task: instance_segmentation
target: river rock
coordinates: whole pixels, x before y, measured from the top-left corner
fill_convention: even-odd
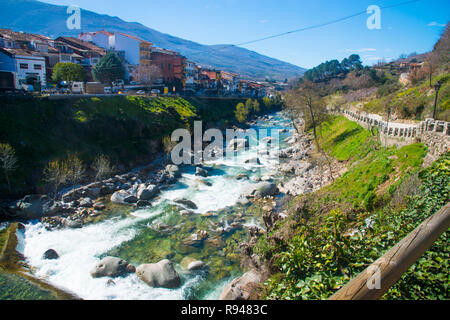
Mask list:
[[[39,219],[46,216],[50,216],[55,215],[62,210],[62,206],[58,203],[51,199],[45,195],[26,195],[23,199],[18,201],[15,208],[16,213],[18,218],[23,219]]]
[[[89,208],[93,206],[93,203],[91,198],[85,197],[87,198],[80,199],[79,204],[80,207],[85,208]]]
[[[137,192],[137,198],[140,200],[149,200],[155,197],[160,190],[159,189],[156,185],[149,185],[148,187],[142,186]]]
[[[180,204],[181,204],[185,206],[189,209],[193,209],[194,210],[198,209],[197,205],[193,202],[189,200],[185,199],[175,199],[174,202]]]
[[[111,202],[119,204],[132,204],[137,202],[138,200],[136,196],[131,192],[129,192],[124,190],[120,190],[116,192],[111,196]]]
[[[200,261],[194,261],[188,264],[187,269],[189,271],[194,271],[198,270],[203,269],[207,266],[206,265],[204,262]]]
[[[134,266],[130,266],[127,261],[114,257],[106,257],[99,261],[96,265],[91,271],[90,273],[93,278],[110,277],[116,277],[124,275],[124,274],[134,272]]]
[[[62,225],[64,227],[74,229],[78,229],[83,227],[83,222],[81,219],[77,219],[65,218],[64,220],[63,218]]]
[[[243,189],[242,196],[247,198],[252,197],[260,197],[271,196],[277,193],[278,190],[276,185],[274,183],[268,182],[260,182],[260,183],[248,185]]]
[[[253,291],[260,286],[261,275],[255,271],[251,270],[242,276],[235,279],[228,285],[224,288],[220,296],[219,300],[249,300]]]
[[[101,211],[106,209],[106,207],[103,203],[99,202],[95,203],[94,202],[93,208],[96,210]]]
[[[150,202],[146,200],[138,200],[136,204],[137,209],[138,208],[151,207],[151,202]]]
[[[59,256],[57,252],[53,249],[48,249],[43,255],[43,259],[48,260],[55,260],[59,258]]]
[[[159,287],[172,289],[181,286],[181,281],[180,277],[169,260],[166,259],[154,264],[144,264],[137,267],[136,272],[137,276],[151,287]]]

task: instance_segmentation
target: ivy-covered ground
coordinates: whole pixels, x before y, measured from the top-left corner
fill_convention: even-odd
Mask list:
[[[429,168],[421,169],[422,160],[426,153],[426,147],[420,144],[409,145],[400,149],[382,147],[378,142],[377,137],[356,124],[341,117],[335,117],[321,127],[321,144],[328,153],[342,161],[346,161],[349,168],[347,172],[333,183],[311,195],[300,196],[290,202],[290,216],[281,223],[278,228],[259,241],[256,250],[267,261],[272,274],[266,284],[263,297],[267,299],[327,299],[349,281],[413,230],[425,219],[436,212],[449,201],[450,179],[450,154],[446,154]],[[383,299],[449,299],[449,257],[450,247],[447,231],[403,276],[385,295]]]

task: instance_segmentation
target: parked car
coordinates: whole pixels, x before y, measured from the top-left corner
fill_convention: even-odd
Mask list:
[[[162,92],[158,89],[154,89],[150,91],[152,92],[150,93],[155,94],[159,94]]]

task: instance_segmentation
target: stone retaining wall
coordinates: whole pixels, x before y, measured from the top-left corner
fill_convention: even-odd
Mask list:
[[[344,116],[348,119],[356,122],[365,128],[377,127],[380,129],[381,141],[384,145],[390,146],[395,145],[400,146],[416,142],[423,142],[429,149],[429,151],[423,165],[427,166],[439,158],[439,156],[449,151],[450,147],[450,122],[431,119],[427,119],[419,123],[413,124],[406,124],[394,122],[387,122],[383,120],[381,116],[372,114],[358,113],[349,110],[339,111],[339,114]]]

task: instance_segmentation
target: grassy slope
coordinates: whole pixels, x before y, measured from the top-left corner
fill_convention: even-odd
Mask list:
[[[343,161],[348,161],[349,171],[329,186],[311,195],[300,196],[290,203],[291,216],[281,223],[278,229],[259,241],[256,251],[268,260],[273,270],[272,276],[267,283],[265,297],[272,299],[326,299],[411,231],[427,217],[435,212],[448,201],[449,180],[448,176],[449,162],[444,159],[444,164],[418,175],[426,149],[422,144],[414,144],[398,149],[381,147],[368,131],[342,117],[335,117],[321,128],[322,144],[328,152]],[[446,233],[425,256],[413,266],[397,285],[384,298],[448,298],[448,262],[438,266],[439,261],[448,261],[449,247]]]
[[[435,101],[435,90],[430,88],[428,78],[419,84],[397,90],[391,94],[381,97],[374,98],[364,104],[363,110],[370,113],[385,115],[386,111],[386,105],[390,105],[393,112],[405,119],[421,120],[432,115]],[[433,83],[440,82],[441,86],[439,93],[438,101],[437,118],[450,122],[450,74],[443,74],[433,79]]]

